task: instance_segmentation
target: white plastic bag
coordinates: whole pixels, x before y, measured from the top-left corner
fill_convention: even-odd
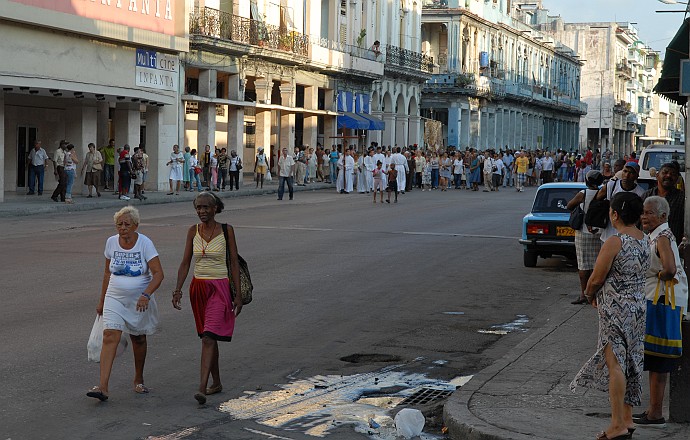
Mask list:
[[[397,433],[398,436],[402,436],[407,439],[409,439],[420,435],[424,427],[425,421],[424,415],[418,409],[404,408],[396,414],[394,419]]]
[[[268,170],[265,176],[265,179],[263,179],[267,182],[271,182],[272,180],[271,172],[269,171]]]
[[[102,346],[103,336],[103,320],[101,315],[97,315],[88,340],[87,345],[88,361],[99,363]],[[128,345],[128,341],[123,331],[116,352],[116,356],[118,356],[124,352]]]

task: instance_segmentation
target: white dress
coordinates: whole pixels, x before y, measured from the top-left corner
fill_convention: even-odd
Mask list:
[[[170,154],[170,159],[172,162],[169,177],[170,180],[183,181],[183,174],[182,163],[178,162],[178,159],[184,159],[182,152],[176,154],[174,152]]]
[[[139,232],[136,244],[130,249],[123,249],[119,244],[118,235],[111,236],[106,243],[104,254],[106,259],[110,260],[109,268],[111,273],[104,302],[103,317],[104,329],[110,329],[119,330],[134,335],[149,335],[155,333],[159,320],[159,316],[155,296],[151,296],[148,308],[145,312],[136,311],[136,305],[142,293],[151,281],[152,277],[148,264],[151,259],[155,258],[158,254],[151,240]]]

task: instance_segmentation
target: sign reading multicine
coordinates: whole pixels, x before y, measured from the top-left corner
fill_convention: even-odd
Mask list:
[[[137,86],[158,89],[158,90],[177,91],[177,84],[179,69],[179,61],[178,57],[144,49],[136,49],[135,85]]]

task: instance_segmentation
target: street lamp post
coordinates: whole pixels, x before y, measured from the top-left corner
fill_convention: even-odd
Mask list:
[[[681,357],[681,364],[679,369],[670,374],[669,397],[669,418],[674,421],[679,422],[690,422],[690,405],[687,400],[687,396],[690,395],[690,379],[682,373],[690,369],[690,356]],[[688,191],[686,191],[684,212],[685,218],[684,232],[686,237],[690,237],[690,204],[688,198]],[[687,353],[690,349],[690,339],[688,335],[690,332],[690,322],[686,321],[682,321],[683,341],[683,350]],[[673,0],[659,0],[659,2],[666,4],[682,4],[686,5],[685,11],[655,11],[659,13],[680,12],[684,12],[685,18],[690,10],[690,3]],[[685,146],[686,158],[688,154],[688,142],[690,142],[690,127],[686,118],[685,131]],[[685,262],[690,255],[690,251],[686,250],[685,255]],[[685,182],[688,182],[688,173],[686,167],[685,176]],[[688,105],[688,101],[685,105],[687,115]],[[679,91],[680,89],[680,79],[679,81]]]

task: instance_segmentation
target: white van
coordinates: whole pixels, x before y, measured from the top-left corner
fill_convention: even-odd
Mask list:
[[[679,163],[681,173],[685,171],[685,145],[663,144],[654,144],[645,148],[641,153],[639,159],[640,170],[639,181],[656,181],[656,178],[650,175],[650,168],[654,168],[658,171],[663,164],[675,161]]]

